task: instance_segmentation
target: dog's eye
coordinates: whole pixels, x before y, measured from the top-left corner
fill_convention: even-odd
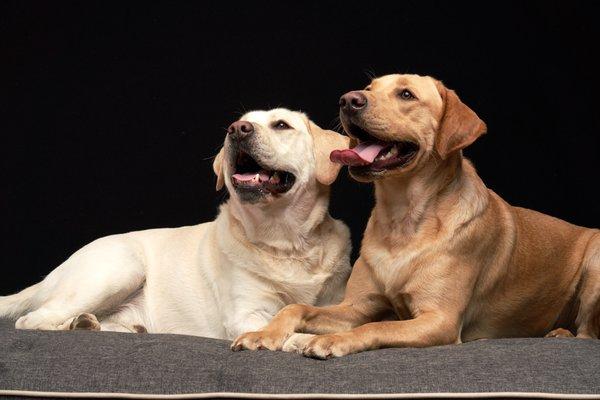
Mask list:
[[[282,120],[277,120],[279,121],[274,122],[272,126],[275,129],[282,130],[291,129],[291,128],[286,122]]]
[[[405,89],[399,92],[399,97],[404,100],[411,100],[417,98],[407,89]]]

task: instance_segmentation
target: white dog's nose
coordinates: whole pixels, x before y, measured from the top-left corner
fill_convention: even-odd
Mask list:
[[[227,132],[232,139],[240,140],[250,135],[254,132],[254,128],[251,122],[245,121],[237,121],[228,126]]]

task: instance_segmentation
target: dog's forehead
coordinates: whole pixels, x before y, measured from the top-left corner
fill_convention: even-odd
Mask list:
[[[280,120],[284,121],[295,128],[300,129],[304,127],[304,119],[302,113],[281,108],[266,111],[262,110],[252,111],[245,114],[239,119],[265,126],[268,126],[274,122]]]
[[[435,89],[435,85],[432,78],[428,76],[422,76],[414,74],[391,74],[374,79],[371,84],[372,89],[392,89],[400,87],[410,87],[427,91]]]
[[[442,100],[437,89],[434,79],[429,76],[422,76],[414,74],[393,74],[374,79],[370,85],[372,90],[391,91],[400,88],[407,88],[415,91],[418,97],[428,97],[436,103]]]
[[[394,74],[390,75],[387,75],[373,79],[370,85],[372,90],[383,90],[387,89],[394,88],[398,85],[398,80],[403,76],[398,74]]]

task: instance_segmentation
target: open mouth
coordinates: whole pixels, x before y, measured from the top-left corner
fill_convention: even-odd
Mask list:
[[[238,192],[242,192],[258,194],[273,194],[275,195],[284,193],[291,189],[295,181],[295,176],[291,173],[284,171],[267,169],[260,165],[254,158],[244,151],[239,151],[236,157],[234,165],[234,173],[231,177],[232,184]]]
[[[405,141],[387,142],[376,138],[357,125],[350,123],[348,128],[350,134],[358,140],[358,145],[352,149],[334,150],[330,155],[331,161],[352,167],[354,171],[363,172],[377,172],[395,168],[401,168],[407,166],[414,159],[417,154],[419,149],[419,145],[411,141]]]

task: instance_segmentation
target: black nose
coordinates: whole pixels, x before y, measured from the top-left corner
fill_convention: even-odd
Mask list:
[[[365,95],[359,91],[352,91],[343,95],[340,99],[339,104],[341,109],[345,112],[354,113],[366,107],[367,103],[367,99]]]
[[[246,121],[237,121],[228,126],[227,132],[231,138],[240,140],[251,135],[254,131],[254,127],[250,122]]]

